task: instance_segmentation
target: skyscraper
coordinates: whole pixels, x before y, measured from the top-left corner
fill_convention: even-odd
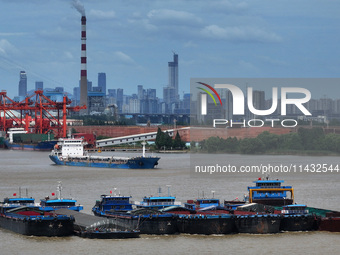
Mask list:
[[[163,98],[165,103],[166,113],[173,113],[173,110],[177,107],[178,107],[179,100],[178,87],[178,54],[174,53],[173,56],[173,62],[168,62],[168,77],[169,81],[168,86],[163,88]]]
[[[35,84],[35,88],[36,92],[38,90],[43,90],[43,81],[36,81]]]
[[[139,100],[143,100],[144,98],[144,92],[143,85],[138,85],[138,98]]]
[[[173,62],[168,62],[168,69],[169,83],[168,85],[169,87],[174,89],[174,94],[175,98],[171,99],[172,103],[175,102],[177,102],[179,98],[178,89],[178,54],[174,53],[173,58]]]
[[[24,97],[27,95],[27,76],[25,71],[20,71],[20,77],[19,86],[18,95]]]
[[[123,89],[119,88],[117,90],[117,96],[116,100],[119,111],[122,112],[123,103],[124,103]]]
[[[98,87],[100,87],[102,92],[105,93],[106,96],[106,73],[98,73]]]

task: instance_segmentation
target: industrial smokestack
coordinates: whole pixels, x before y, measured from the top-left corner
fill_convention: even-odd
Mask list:
[[[88,98],[87,77],[87,67],[86,46],[86,19],[84,6],[77,0],[74,0],[72,3],[73,7],[82,15],[81,20],[81,63],[80,84],[80,106],[86,105],[88,108]],[[88,109],[80,110],[80,114],[84,115],[88,113]]]
[[[86,46],[86,17],[82,15],[81,22],[82,26],[81,33],[81,63],[80,84],[80,106],[84,105],[88,106],[88,98],[87,77],[87,67]],[[87,114],[89,110],[85,109],[83,110],[82,110],[81,114]]]

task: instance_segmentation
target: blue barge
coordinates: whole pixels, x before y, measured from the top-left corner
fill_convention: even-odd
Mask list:
[[[61,182],[59,182],[57,186],[57,192],[56,197],[55,194],[56,193],[52,193],[52,196],[55,196],[52,200],[49,196],[45,197],[45,199],[41,199],[40,202],[39,209],[43,211],[47,211],[48,212],[60,209],[67,209],[80,212],[79,211],[83,210],[83,206],[81,205],[77,205],[77,200],[71,198],[67,199],[62,198],[62,193],[61,195],[62,187]]]
[[[155,234],[159,235],[166,234],[174,234],[178,232],[177,223],[177,216],[170,213],[164,213],[154,209],[148,207],[141,208],[134,210],[134,204],[130,200],[131,196],[109,195],[102,195],[100,201],[97,201],[95,205],[92,209],[93,213],[97,216],[104,217],[115,220],[119,226],[123,228],[139,230],[141,234]]]

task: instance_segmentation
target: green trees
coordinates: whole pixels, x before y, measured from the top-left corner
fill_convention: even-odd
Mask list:
[[[245,138],[240,141],[240,152],[244,154],[258,154],[263,153],[266,149],[264,144],[261,139],[257,138]]]
[[[185,148],[185,144],[181,139],[180,135],[179,134],[177,130],[177,132],[174,140],[172,139],[168,133],[168,132],[163,133],[159,127],[158,128],[155,143],[157,149],[161,150],[162,149],[181,149]]]
[[[310,151],[326,153],[332,152],[333,153],[340,153],[340,134],[325,134],[322,128],[314,128],[310,129],[304,128],[300,128],[297,133],[291,133],[279,135],[273,134],[266,131],[260,134],[255,138],[251,138],[237,139],[237,137],[224,139],[219,137],[211,137],[201,142],[200,146],[202,150],[211,153],[221,152],[251,154],[292,152],[293,151]]]
[[[172,145],[174,149],[181,149],[185,148],[185,142],[182,141],[180,136],[178,132],[178,130],[175,137],[175,139],[173,141],[173,145]]]
[[[225,152],[229,153],[238,152],[239,150],[239,142],[236,137],[232,138],[230,137],[226,139],[225,139],[218,137],[210,137],[200,143],[202,150],[206,151],[210,153],[221,152]]]

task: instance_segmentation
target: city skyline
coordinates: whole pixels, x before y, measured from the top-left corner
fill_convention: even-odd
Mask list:
[[[189,92],[190,77],[338,77],[340,68],[337,46],[339,42],[339,3],[332,1],[291,1],[279,2],[257,1],[211,1],[208,5],[206,1],[169,1],[153,1],[146,4],[135,1],[99,1],[83,0],[87,18],[88,31],[87,35],[88,53],[88,79],[94,81],[98,73],[102,72],[107,74],[107,89],[124,88],[127,94],[132,94],[137,85],[157,89],[158,97],[162,97],[162,88],[169,86],[166,62],[173,51],[180,55],[179,94],[183,98],[183,92]],[[22,1],[14,1],[0,0],[2,7],[2,18],[5,25],[0,31],[0,87],[12,97],[17,94],[18,74],[22,69],[26,71],[28,78],[28,90],[34,89],[36,81],[44,81],[44,87],[65,87],[66,91],[72,92],[72,88],[78,85],[80,66],[79,38],[80,28],[80,14],[71,5],[71,1],[33,1],[25,2],[25,9],[21,8]],[[333,97],[334,91],[325,91],[326,96]]]

